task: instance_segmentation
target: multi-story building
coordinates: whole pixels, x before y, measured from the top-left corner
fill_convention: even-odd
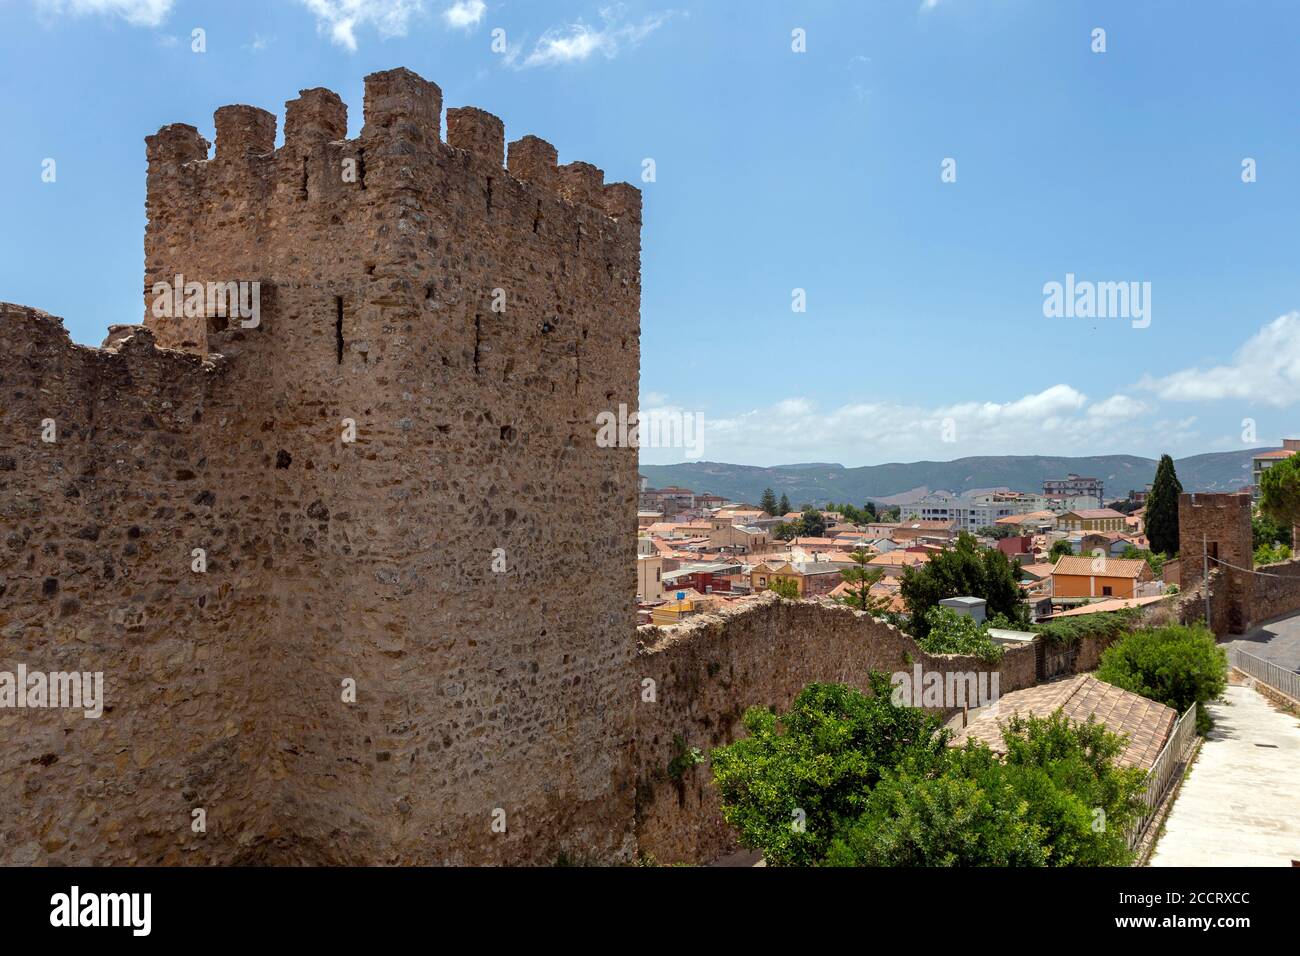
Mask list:
[[[1049,497],[1086,497],[1091,501],[1095,501],[1098,508],[1104,507],[1104,485],[1102,479],[1080,476],[1070,472],[1065,479],[1048,479],[1043,481],[1043,495]]]
[[[932,494],[903,507],[904,518],[913,518],[928,522],[951,522],[956,531],[974,532],[981,528],[992,526],[1000,518],[1032,511],[1044,500],[1035,496],[1020,496],[1013,494],[990,493],[967,497]]]
[[[1260,496],[1260,480],[1263,472],[1277,462],[1293,456],[1300,450],[1300,438],[1285,438],[1281,449],[1264,452],[1256,455],[1252,461],[1252,496],[1254,500],[1258,500]]]
[[[1109,508],[1071,510],[1057,517],[1056,530],[1067,531],[1108,531],[1121,532],[1126,530],[1126,516],[1122,513]]]

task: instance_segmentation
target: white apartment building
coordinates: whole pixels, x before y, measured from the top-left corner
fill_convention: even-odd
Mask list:
[[[1046,499],[1036,495],[1020,495],[1015,493],[993,492],[968,497],[932,494],[902,508],[903,517],[927,520],[955,522],[956,531],[974,532],[981,528],[991,526],[1001,517],[1047,509]]]

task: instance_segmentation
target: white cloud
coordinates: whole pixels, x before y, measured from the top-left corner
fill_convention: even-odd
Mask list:
[[[443,11],[443,18],[449,26],[462,29],[470,29],[478,25],[484,17],[486,10],[486,3],[482,0],[459,0]]]
[[[76,16],[88,14],[115,15],[136,26],[157,27],[166,18],[174,4],[174,0],[37,0],[37,6],[42,13],[54,16],[69,15]]]
[[[922,0],[920,8],[922,12],[934,9],[940,4],[941,0]]]
[[[519,69],[551,66],[584,61],[597,53],[611,60],[625,49],[633,48],[671,19],[674,13],[669,11],[651,15],[637,23],[623,23],[623,11],[621,5],[600,10],[602,24],[599,28],[580,21],[561,27],[551,28],[544,33],[525,57],[520,47],[512,48],[506,55],[506,62]]]
[[[774,464],[802,461],[831,461],[854,465],[892,461],[949,460],[970,455],[1082,454],[1084,449],[1104,448],[1110,452],[1170,446],[1193,437],[1194,417],[1180,421],[1154,420],[1151,406],[1120,393],[1095,402],[1069,384],[1060,384],[1007,401],[975,401],[929,406],[882,401],[860,402],[823,410],[806,397],[789,397],[729,417],[704,417],[705,458],[716,461]],[[683,460],[671,449],[641,450],[641,458],[649,464]],[[676,407],[664,400],[663,408]]]
[[[351,51],[357,50],[357,28],[373,27],[382,38],[407,36],[411,18],[423,11],[423,0],[297,0],[316,16],[319,30],[328,34],[333,42]]]
[[[1121,421],[1136,418],[1153,411],[1152,406],[1147,403],[1123,394],[1117,394],[1105,400],[1094,404],[1088,408],[1087,413],[1090,417],[1112,421]]]
[[[1164,399],[1176,401],[1209,401],[1231,399],[1281,407],[1293,404],[1300,399],[1300,312],[1291,312],[1275,319],[1246,341],[1228,363],[1210,367],[1185,369],[1160,378],[1145,377],[1140,385]]]

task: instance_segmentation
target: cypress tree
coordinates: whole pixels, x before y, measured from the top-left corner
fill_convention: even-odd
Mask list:
[[[1160,458],[1151,491],[1146,500],[1145,530],[1152,553],[1163,553],[1172,557],[1178,552],[1179,543],[1178,497],[1183,489],[1175,471],[1174,463],[1170,455],[1166,454]]]

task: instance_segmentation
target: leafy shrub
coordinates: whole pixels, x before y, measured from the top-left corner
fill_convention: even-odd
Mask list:
[[[1004,729],[1005,760],[974,739],[961,749],[948,748],[949,733],[918,709],[893,705],[886,676],[871,674],[872,698],[842,685],[810,684],[783,717],[753,707],[744,718],[752,736],[712,752],[713,770],[726,820],[737,829],[745,847],[762,850],[771,865],[973,866],[978,865],[1127,865],[1132,859],[1124,837],[1137,812],[1145,777],[1141,770],[1117,765],[1125,743],[1099,723],[1071,723],[1059,711],[1048,718],[1013,718]]]
[[[1058,645],[1069,646],[1085,638],[1103,638],[1113,640],[1132,630],[1137,624],[1141,613],[1138,609],[1127,608],[1118,611],[1097,613],[1063,618],[1034,626],[1033,629],[1047,640]]]
[[[1289,560],[1293,555],[1290,546],[1286,544],[1262,544],[1254,551],[1254,565],[1265,565]]]
[[[970,740],[962,750],[950,751],[942,773],[923,775],[906,768],[884,778],[866,801],[864,812],[833,841],[825,863],[832,865],[916,866],[1124,866],[1133,860],[1125,836],[1139,809],[1145,777],[1143,770],[1118,766],[1125,742],[1098,722],[1072,723],[1059,711],[1046,718],[1012,718],[1002,732],[1008,752],[1002,761],[984,744]]]
[[[1103,651],[1096,675],[1098,679],[1168,705],[1181,714],[1194,702],[1201,704],[1219,697],[1225,690],[1228,670],[1226,654],[1216,643],[1213,634],[1203,626],[1168,625],[1133,632]],[[1213,725],[1203,706],[1198,712],[1197,730],[1204,734]]]
[[[971,617],[960,614],[948,607],[938,606],[929,610],[926,615],[927,621],[926,635],[918,640],[918,646],[930,654],[962,654],[976,656],[988,663],[995,663],[1001,659],[1004,649],[987,635],[992,622],[977,623]]]
[[[910,757],[920,773],[943,762],[948,736],[939,719],[914,708],[893,706],[889,679],[883,674],[872,673],[869,678],[874,697],[840,684],[808,684],[781,718],[764,708],[750,708],[743,717],[749,736],[711,752],[712,770],[721,796],[724,819],[739,831],[742,845],[761,850],[772,865],[812,865],[822,860],[843,821],[858,817],[870,792],[883,775]],[[802,826],[796,826],[796,811],[803,812]]]

